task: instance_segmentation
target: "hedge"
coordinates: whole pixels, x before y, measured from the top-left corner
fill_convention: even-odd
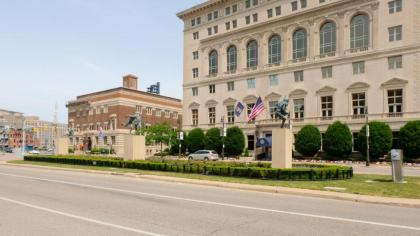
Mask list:
[[[212,175],[249,178],[280,180],[327,180],[348,179],[353,176],[353,167],[321,165],[297,165],[292,169],[281,169],[253,166],[240,166],[230,163],[223,165],[215,165],[215,163],[201,162],[172,161],[162,162],[138,161],[125,161],[120,159],[102,158],[95,158],[75,156],[34,156],[31,155],[23,157],[25,161],[32,161],[80,165],[113,167],[135,169],[144,170],[163,171]]]

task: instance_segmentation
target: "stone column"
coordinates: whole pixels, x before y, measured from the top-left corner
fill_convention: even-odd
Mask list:
[[[291,130],[287,128],[276,128],[272,130],[272,168],[292,168],[292,152],[293,138],[293,134]]]
[[[124,160],[145,160],[146,156],[145,136],[135,135],[130,135],[128,134],[124,136]]]
[[[61,138],[56,138],[55,141],[54,155],[68,155],[69,153],[68,154],[69,143],[69,139],[66,137],[59,137]]]

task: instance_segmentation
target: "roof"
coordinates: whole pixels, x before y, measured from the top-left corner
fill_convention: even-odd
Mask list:
[[[231,0],[209,0],[202,3],[190,8],[185,10],[178,13],[177,12],[177,17],[181,19],[184,19],[186,15],[187,15],[204,10],[205,9],[218,5],[222,3],[230,1]]]

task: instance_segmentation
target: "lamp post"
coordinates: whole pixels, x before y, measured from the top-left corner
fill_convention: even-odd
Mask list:
[[[366,166],[370,166],[370,150],[369,139],[370,133],[369,124],[368,109],[369,108],[365,107],[366,126],[366,151],[367,149],[366,154]]]
[[[225,147],[224,138],[226,136],[225,131],[225,127],[224,116],[221,117],[222,129],[221,133],[222,139],[222,160],[224,160],[224,151]]]
[[[23,158],[25,154],[26,138],[26,131],[25,133],[26,125],[26,120],[23,121],[22,134],[22,156]]]

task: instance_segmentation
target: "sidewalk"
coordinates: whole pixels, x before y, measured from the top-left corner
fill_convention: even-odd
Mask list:
[[[38,166],[34,165],[14,164],[7,163],[2,165],[6,165],[20,167],[56,170],[101,174],[108,175],[114,175],[138,178],[157,181],[174,182],[179,183],[190,184],[213,187],[217,187],[249,191],[270,193],[274,193],[296,195],[315,197],[351,201],[358,202],[380,204],[398,206],[420,208],[420,199],[392,198],[363,195],[325,191],[302,189],[270,186],[254,185],[234,183],[220,182],[216,181],[200,180],[183,178],[151,175],[145,175],[134,173],[125,173],[109,171],[76,169],[72,169],[57,167]]]

